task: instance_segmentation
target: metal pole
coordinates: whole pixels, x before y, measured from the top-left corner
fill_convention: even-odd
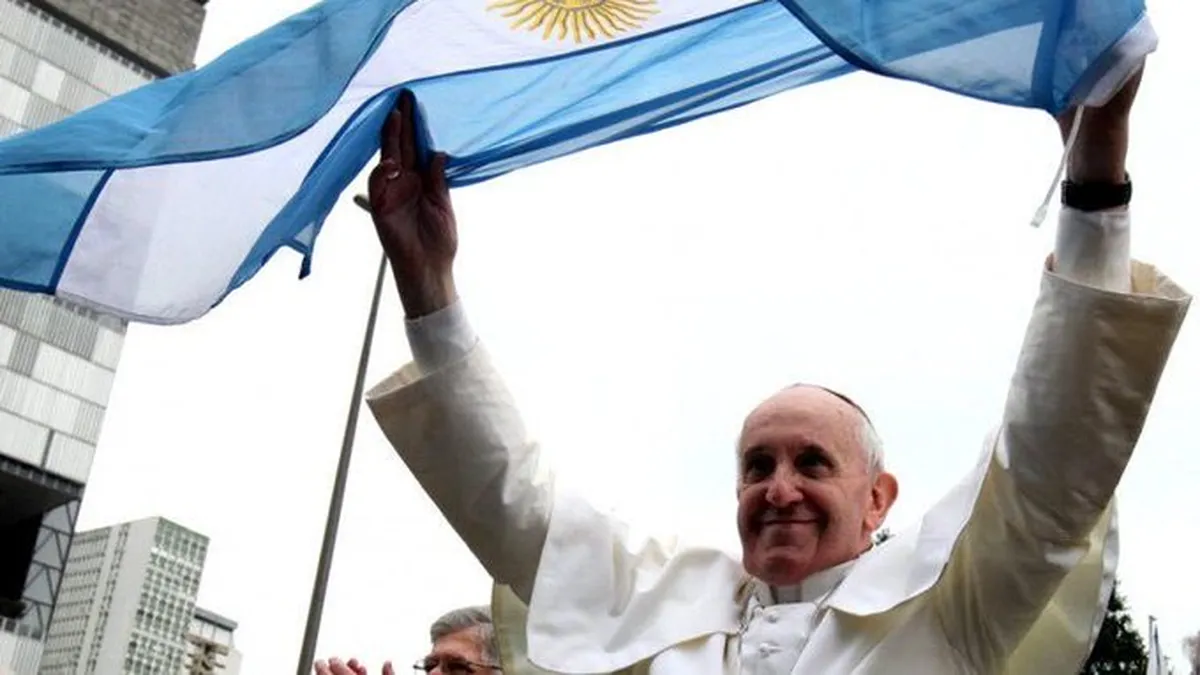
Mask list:
[[[297,675],[310,675],[315,657],[315,652],[331,565],[345,492],[359,413],[363,396],[365,379],[387,266],[386,256],[381,256],[349,409],[340,456],[330,502],[324,536],[317,569],[297,671]]]

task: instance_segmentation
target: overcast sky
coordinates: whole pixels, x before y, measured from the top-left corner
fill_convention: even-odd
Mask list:
[[[1027,225],[1053,176],[1059,152],[1056,128],[1042,113],[1000,107],[870,75],[853,75],[650,136],[582,153],[454,193],[461,234],[458,281],[468,311],[563,475],[585,478],[590,496],[639,517],[730,545],[735,541],[732,446],[742,415],[779,385],[800,379],[830,384],[851,394],[869,410],[884,438],[902,493],[889,523],[895,529],[913,522],[974,464],[985,432],[997,421],[1055,222],[1035,231]],[[320,237],[312,278],[298,283],[299,257],[284,251],[254,280],[197,323],[176,327],[131,327],[79,524],[83,529],[151,515],[165,515],[212,538],[199,602],[236,620],[247,673],[284,673],[295,668],[378,251],[372,227],[345,195]],[[427,623],[446,608],[486,602],[490,582],[396,457],[369,416],[363,416],[318,653],[411,663],[427,649]],[[1147,613],[1159,616],[1164,647],[1179,660],[1181,637],[1200,628],[1196,517],[1200,512],[1200,442],[1190,427],[1200,395],[1200,331],[1193,316],[1180,337],[1137,453],[1120,488],[1122,579],[1143,633]],[[1163,44],[1151,63],[1137,107],[1130,168],[1135,182],[1134,254],[1161,267],[1192,291],[1200,287],[1199,181],[1200,45],[1188,31],[1200,24],[1197,2],[1162,2],[1151,7]],[[309,3],[303,0],[212,0],[200,52],[200,64]],[[408,360],[399,302],[389,286],[371,366],[372,383]]]

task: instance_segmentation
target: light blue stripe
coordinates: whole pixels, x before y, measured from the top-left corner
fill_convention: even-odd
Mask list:
[[[46,293],[53,292],[67,254],[76,235],[78,219],[90,209],[92,197],[106,175],[104,171],[73,172],[29,174],[5,177],[0,190],[0,271],[0,285],[21,290]]]
[[[598,145],[646,133],[758,99],[800,85],[849,72],[850,68],[775,2],[763,2],[626,41],[546,59],[433,78],[409,84],[419,102],[431,146],[449,154],[448,177],[454,187],[491,179],[505,172]],[[231,281],[229,292],[248,280],[282,247],[304,251],[307,265],[312,250],[295,241],[297,233],[311,226],[318,230],[341,193],[378,149],[378,130],[393,103],[398,87],[366,103],[335,137],[292,200],[268,226]]]
[[[870,2],[863,0],[778,0],[854,66],[878,73],[924,83],[952,92],[1002,104],[1038,108],[1058,114],[1074,100],[1081,88],[1094,80],[1094,65],[1107,58],[1110,48],[1135,25],[1145,12],[1144,0],[895,0],[888,2]],[[986,52],[949,48],[1020,26],[1041,26],[1040,45],[1030,48],[1017,39],[991,41]]]
[[[325,0],[233,48],[202,69],[151,83],[54,124],[0,141],[0,175],[51,171],[125,168],[232,156],[280,144],[310,127],[331,109],[353,76],[377,46],[395,15],[414,0]]]

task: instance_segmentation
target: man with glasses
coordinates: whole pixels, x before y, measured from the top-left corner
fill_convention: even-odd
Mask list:
[[[431,651],[413,665],[414,674],[425,673],[432,675],[498,675],[501,671],[498,646],[489,608],[482,606],[452,610],[437,619],[430,627]],[[315,675],[368,675],[368,669],[355,658],[345,662],[339,659],[332,659],[327,662],[319,661],[314,665]],[[382,675],[395,675],[395,671],[390,661],[383,665]]]

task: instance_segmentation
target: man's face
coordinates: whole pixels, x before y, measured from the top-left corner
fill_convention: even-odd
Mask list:
[[[796,585],[813,574],[853,559],[869,547],[871,534],[882,522],[897,493],[896,480],[888,473],[871,474],[861,433],[864,421],[858,410],[830,393],[815,387],[795,387],[784,390],[763,403],[746,418],[739,444],[738,525],[743,547],[743,565],[749,573],[774,586]]]
[[[492,675],[495,671],[486,666],[495,665],[486,656],[478,631],[474,629],[466,629],[442,637],[433,644],[431,651],[424,661],[427,666],[436,666],[427,671],[433,675],[468,675],[472,673],[479,675]]]

